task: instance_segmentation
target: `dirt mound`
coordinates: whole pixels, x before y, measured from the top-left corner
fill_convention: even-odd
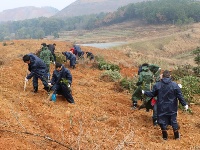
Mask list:
[[[113,82],[106,82],[100,79],[101,71],[93,67],[91,63],[85,64],[78,64],[76,69],[70,69],[73,76],[73,82],[72,87],[73,95],[76,105],[71,105],[62,97],[59,95],[56,102],[48,101],[46,93],[43,89],[43,84],[39,83],[39,91],[36,95],[32,91],[32,83],[29,81],[25,92],[24,89],[24,78],[26,74],[27,66],[21,59],[24,54],[35,51],[40,48],[40,44],[44,42],[49,43],[53,43],[56,41],[28,40],[22,41],[14,41],[14,45],[4,46],[0,46],[2,56],[4,56],[4,64],[0,65],[1,73],[0,87],[1,91],[0,96],[0,130],[1,134],[0,139],[0,149],[66,149],[80,149],[84,150],[91,149],[117,149],[115,150],[125,149],[129,150],[134,149],[200,149],[200,127],[199,123],[200,113],[200,107],[195,105],[190,106],[194,113],[193,115],[179,111],[178,118],[180,126],[181,140],[176,142],[173,138],[172,128],[168,131],[169,137],[169,141],[163,141],[161,137],[161,132],[159,127],[152,127],[152,112],[147,112],[143,109],[139,111],[130,109],[131,105],[131,93],[119,89],[117,84]],[[128,58],[122,51],[102,50],[93,48],[92,50],[84,46],[84,50],[92,51],[96,55],[102,54],[108,60],[118,63],[122,62]],[[137,68],[130,64],[130,67],[124,66],[120,63],[121,75],[131,77],[137,73]],[[56,45],[57,52],[65,51],[70,49],[72,43],[61,42],[57,42]],[[51,65],[51,73],[53,70],[53,65]],[[133,63],[130,60],[129,64]],[[66,65],[68,68],[68,61]]]

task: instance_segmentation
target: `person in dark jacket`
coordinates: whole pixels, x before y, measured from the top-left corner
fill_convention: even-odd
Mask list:
[[[176,83],[171,80],[170,73],[167,69],[163,73],[163,77],[160,82],[157,82],[153,87],[152,91],[142,91],[143,94],[150,97],[156,97],[157,95],[157,106],[158,124],[159,124],[162,131],[163,138],[165,141],[168,137],[167,130],[167,126],[170,125],[172,126],[174,133],[174,137],[175,139],[179,139],[180,137],[178,130],[179,129],[177,121],[178,99],[182,105],[183,106],[184,106],[186,110],[188,109],[188,105],[187,105],[185,100],[184,99],[180,88],[177,83]]]
[[[70,60],[70,67],[74,69],[76,64],[76,56],[71,52],[62,52],[63,55],[66,56],[66,60]]]
[[[94,57],[93,53],[89,52],[86,52],[86,55],[88,59],[89,57],[90,61],[94,59]]]
[[[47,45],[48,48],[51,52],[54,58],[55,63],[56,61],[55,48],[56,44],[54,43],[52,44]]]
[[[77,56],[79,57],[77,58],[83,58],[84,54],[84,53],[81,49],[79,45],[75,45],[73,46],[74,50],[74,54]]]
[[[53,85],[51,89],[52,90],[54,91],[53,94],[60,94],[64,96],[68,102],[73,104],[75,103],[71,93],[72,76],[72,74],[71,76],[70,70],[69,70],[62,65],[61,63],[57,62],[56,61],[55,69],[53,73],[51,81],[49,85]]]
[[[44,86],[44,89],[47,91],[49,91],[48,80],[47,81],[48,74],[48,70],[46,65],[40,58],[33,54],[27,54],[23,56],[23,61],[28,64],[28,70],[30,71],[30,75],[29,73],[25,78],[25,80],[26,82],[33,77],[33,84],[34,92],[35,94],[38,90],[38,77],[41,80]]]

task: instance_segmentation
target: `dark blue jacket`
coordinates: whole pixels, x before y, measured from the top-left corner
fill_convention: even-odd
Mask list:
[[[168,115],[172,115],[177,113],[178,107],[178,99],[182,105],[183,106],[187,105],[184,99],[180,88],[177,83],[174,82],[170,79],[172,78],[164,78],[159,82],[158,82],[153,86],[153,90],[151,91],[145,91],[145,93],[144,94],[150,97],[156,97],[157,95],[157,112],[158,116]]]
[[[71,85],[72,81],[72,76],[70,70],[69,70],[66,68],[65,67],[63,64],[62,67],[61,71],[57,72],[59,71],[55,70],[54,69],[52,77],[51,82],[52,85],[57,84],[59,84],[62,78],[68,80],[68,81]]]
[[[74,48],[75,52],[80,53],[78,52],[82,52],[82,51],[79,45],[74,45]]]
[[[63,54],[67,57],[65,58],[70,60],[70,66],[75,66],[76,62],[76,57],[73,53],[69,52],[63,52]]]
[[[73,53],[69,52],[64,52],[64,54],[66,57],[66,59],[71,60],[73,60],[74,56],[76,59],[76,57]]]
[[[53,55],[55,52],[55,46],[53,44],[49,44],[48,47],[48,48],[51,52]]]
[[[46,77],[47,75],[47,67],[45,63],[40,58],[33,54],[28,54],[30,57],[30,64],[28,64],[28,69],[31,73],[27,76],[27,79],[31,79],[34,75],[41,78],[42,77]]]
[[[84,55],[84,53],[81,49],[79,45],[75,45],[73,46],[74,48],[74,54],[79,56],[80,57]]]

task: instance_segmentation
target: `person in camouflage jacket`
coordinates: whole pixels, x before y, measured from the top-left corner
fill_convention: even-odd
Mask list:
[[[48,79],[50,79],[50,63],[53,62],[54,62],[54,58],[51,52],[48,48],[49,47],[44,47],[42,51],[40,52],[40,56],[39,57],[43,60],[47,67],[48,71]]]
[[[154,83],[157,82],[161,81],[160,80],[160,76],[161,68],[158,66],[153,64],[149,64],[148,66],[150,71],[153,73],[154,79]]]
[[[153,79],[153,73],[149,70],[148,66],[142,66],[142,71],[140,72],[138,82],[135,84],[138,86],[134,92],[132,96],[132,100],[133,104],[132,109],[136,109],[137,107],[137,101],[139,100],[143,100],[144,105],[148,100],[149,102],[150,98],[145,96],[143,98],[142,95],[142,90],[146,89],[147,91],[147,89],[150,90],[152,85]]]

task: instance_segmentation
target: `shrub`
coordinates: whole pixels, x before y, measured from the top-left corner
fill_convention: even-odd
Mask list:
[[[129,90],[130,92],[136,89],[136,80],[132,79],[130,79],[126,77],[126,78],[121,79],[120,82],[120,86],[121,86],[125,89]]]
[[[98,68],[98,69],[102,70],[106,70],[119,71],[120,69],[121,68],[117,65],[110,63],[106,62],[102,56],[96,56],[95,59],[96,63],[94,64],[97,64],[92,66],[97,66]]]
[[[119,71],[106,70],[105,73],[104,71],[100,78],[105,81],[110,82],[116,81],[120,79],[121,79],[121,75]]]
[[[194,68],[190,65],[181,65],[183,66],[178,66],[178,68],[173,70],[172,72],[171,70],[171,73],[172,79],[176,81],[186,76],[189,76],[194,74],[193,69]]]
[[[7,46],[7,43],[5,42],[4,41],[2,45],[4,46]]]
[[[200,66],[196,66],[198,67],[194,67],[193,70],[195,74],[195,75],[199,76],[200,74]]]
[[[56,62],[57,62],[61,63],[66,62],[66,58],[63,54],[59,53],[56,53]]]
[[[186,76],[181,79],[182,83],[182,87],[183,85],[182,89],[181,89],[185,99],[188,103],[195,102],[194,99],[194,95],[196,94],[200,94],[200,82],[199,84],[200,79],[198,77],[192,76]]]

